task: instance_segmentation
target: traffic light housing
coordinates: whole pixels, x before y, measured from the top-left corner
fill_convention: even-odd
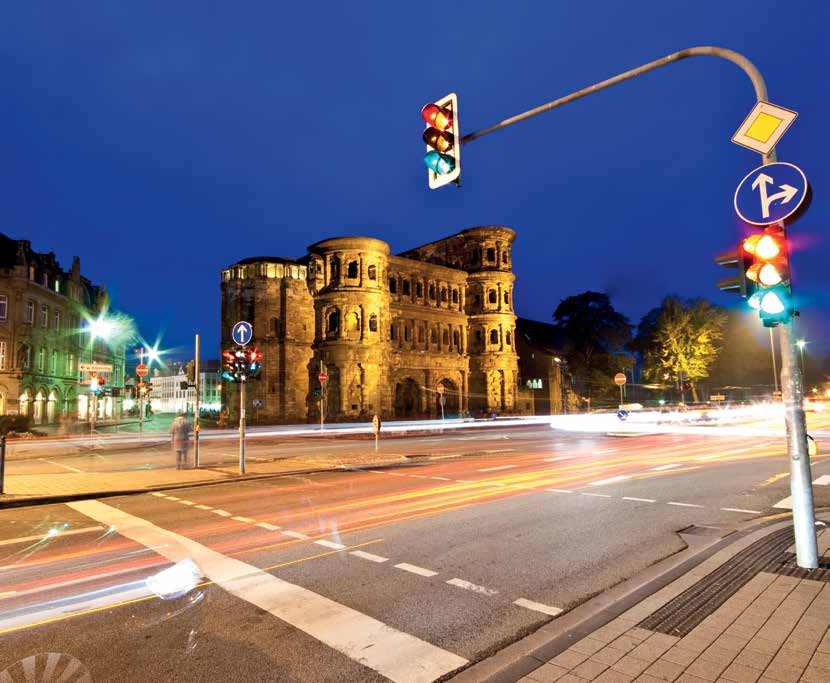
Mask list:
[[[262,362],[262,353],[255,348],[247,350],[242,347],[225,350],[222,355],[223,369],[221,376],[223,380],[239,383],[258,376],[261,370]]]
[[[756,285],[754,281],[747,277],[747,273],[754,263],[754,254],[746,251],[744,241],[735,248],[721,254],[715,258],[715,264],[730,268],[737,268],[738,274],[720,279],[717,283],[718,288],[725,292],[737,293],[743,298],[750,299],[756,290]]]
[[[461,141],[458,113],[458,99],[456,93],[451,93],[446,96],[424,106],[420,113],[426,124],[422,137],[427,146],[424,162],[428,170],[429,189],[436,189],[453,182],[460,186],[461,164],[460,155]]]
[[[794,313],[792,303],[787,243],[784,230],[777,227],[768,227],[765,231],[747,238],[743,243],[743,250],[753,256],[753,262],[746,272],[747,279],[755,283],[756,290],[748,301],[749,305],[759,311],[759,315],[765,327],[774,327],[789,320]]]

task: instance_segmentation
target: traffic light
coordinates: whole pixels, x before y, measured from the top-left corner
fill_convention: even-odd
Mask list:
[[[715,264],[730,268],[737,268],[739,274],[720,279],[716,284],[721,291],[738,293],[743,298],[750,298],[756,290],[755,282],[747,277],[747,272],[754,262],[754,255],[746,251],[742,242],[735,248],[720,255],[715,258]]]
[[[260,372],[262,363],[262,354],[256,349],[245,350],[241,347],[236,348],[223,351],[223,370],[221,375],[222,379],[237,383],[246,381],[250,378],[258,376]]]
[[[749,305],[758,310],[765,327],[774,327],[783,322],[787,322],[793,314],[791,299],[790,278],[786,238],[783,230],[776,228],[767,228],[764,232],[747,238],[743,243],[743,250],[753,256],[753,262],[746,272],[746,278],[755,284],[756,290],[748,300]]]
[[[460,185],[461,164],[460,159],[460,130],[458,116],[458,100],[455,93],[451,93],[441,99],[423,106],[421,115],[427,125],[422,137],[427,146],[424,162],[428,169],[429,189],[436,189],[452,182]]]
[[[248,352],[248,359],[249,363],[248,368],[248,372],[249,376],[254,377],[258,376],[260,372],[262,364],[262,353],[254,348]]]

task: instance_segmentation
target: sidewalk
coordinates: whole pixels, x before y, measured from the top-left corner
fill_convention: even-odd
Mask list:
[[[477,680],[520,681],[524,683],[615,683],[676,681],[685,683],[728,682],[830,683],[830,528],[819,526],[820,569],[809,571],[796,567],[790,519],[751,532],[724,547],[656,592],[639,590],[642,599],[621,609],[607,608],[603,618],[589,619],[590,629],[576,627],[556,634],[556,619],[541,630],[550,629],[546,644],[536,635],[535,648],[494,677],[475,667],[457,677],[457,681]],[[817,517],[830,522],[830,513],[824,512]]]

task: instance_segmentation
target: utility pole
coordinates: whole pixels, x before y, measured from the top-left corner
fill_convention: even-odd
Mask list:
[[[198,333],[195,336],[195,351],[194,372],[195,376],[194,421],[194,467],[199,469],[200,463],[200,367],[200,337]]]
[[[796,348],[791,319],[778,324],[781,353],[781,388],[785,414],[792,500],[797,563],[800,568],[818,568],[818,559],[811,475],[803,400],[803,378],[795,352]],[[754,64],[740,53],[728,49],[712,46],[696,46],[679,51],[622,73],[529,110],[462,137],[460,143],[465,144],[491,133],[662,67],[693,57],[702,56],[717,57],[731,62],[743,70],[752,82],[757,102],[768,101],[766,85],[760,72]],[[762,166],[776,162],[776,153],[774,148],[767,154],[761,154]],[[780,230],[784,232],[784,225],[779,223]]]

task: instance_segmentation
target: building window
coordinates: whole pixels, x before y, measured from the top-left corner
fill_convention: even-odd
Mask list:
[[[48,327],[48,309],[46,305],[42,305],[40,311],[40,319],[41,327],[46,328]]]
[[[60,283],[58,279],[57,278],[54,282],[54,291],[59,293],[60,291]]]
[[[3,294],[4,295],[0,295],[0,320],[6,320],[7,316],[7,311],[8,299],[7,295]]]
[[[4,370],[6,367],[6,361],[7,345],[6,341],[0,341],[0,370]]]
[[[368,267],[368,279],[373,281],[377,279],[377,269],[375,265],[372,265]]]
[[[506,290],[503,294],[504,304],[508,305],[509,303],[509,294]]]
[[[498,303],[497,302],[497,294],[496,290],[492,289],[491,288],[488,292],[488,302],[492,304]]]
[[[390,293],[394,293],[393,294],[397,292],[397,283],[395,278],[390,278],[389,281],[389,289]]]
[[[444,330],[442,334],[442,343],[445,347],[449,345],[449,334],[447,330]]]
[[[34,281],[35,279],[35,271],[34,266],[29,266],[29,270],[28,272],[29,276],[29,280]]]
[[[482,331],[480,330],[476,330],[476,335],[475,333],[476,340],[478,343],[482,342],[483,338]]]
[[[502,254],[502,263],[507,264],[508,260],[508,256],[507,251],[503,251]]]
[[[459,301],[459,295],[458,290],[454,289],[452,291],[452,303],[456,305]]]
[[[453,344],[456,348],[460,346],[460,336],[458,331],[454,331],[453,334]]]
[[[418,331],[418,341],[419,343],[423,343],[425,338],[424,328],[419,326]]]
[[[24,323],[32,323],[34,316],[34,303],[31,301],[27,301],[26,304],[24,314]]]
[[[59,311],[55,311],[54,314],[54,329],[59,330],[61,327],[61,312]]]
[[[22,369],[26,370],[30,369],[31,365],[31,348],[28,344],[23,344],[20,348],[19,360],[19,364]]]
[[[480,294],[475,294],[474,297],[474,303],[477,307],[478,306],[481,304],[481,298]]]
[[[45,348],[40,348],[37,355],[37,367],[38,371],[43,371],[45,367]]]
[[[339,277],[339,259],[335,257],[332,260],[330,266],[331,280],[337,280]]]
[[[393,324],[391,325],[390,326],[390,339],[394,341],[397,337],[396,336],[396,329],[394,324]]]
[[[421,283],[417,281],[416,286],[416,297],[420,297],[419,298],[423,297],[423,287]]]
[[[410,295],[410,281],[408,280],[404,280],[402,284],[402,291],[403,295]]]
[[[411,333],[409,325],[404,324],[404,339],[405,341],[409,341],[411,337]]]
[[[375,332],[377,332],[378,328],[378,319],[376,315],[371,315],[370,318],[369,323],[369,327],[370,331]]]
[[[352,279],[356,279],[358,276],[358,265],[357,261],[349,261],[347,268],[347,278]]]
[[[429,297],[431,300],[435,300],[436,296],[436,292],[435,287],[434,285],[430,285],[429,288]]]
[[[359,316],[356,312],[348,313],[346,320],[347,330],[350,331],[358,331],[360,328],[360,320]]]
[[[432,344],[436,344],[438,343],[438,339],[437,330],[433,328],[430,332],[430,343]]]
[[[441,301],[443,302],[447,302],[448,298],[447,288],[442,288],[441,291]]]
[[[335,309],[328,314],[327,319],[327,329],[326,327],[328,333],[335,333],[339,330],[340,322],[340,316],[339,311]]]
[[[48,275],[45,273],[43,273],[41,278],[42,282],[41,283],[44,287],[48,287]]]
[[[50,375],[57,375],[57,357],[58,355],[56,350],[51,351],[50,364]]]
[[[505,335],[505,343],[508,347],[509,346],[511,345],[512,337],[510,332],[506,332]]]
[[[499,337],[498,330],[494,329],[490,331],[490,344],[495,345],[497,345],[499,341]]]
[[[487,261],[490,262],[495,262],[496,260],[496,253],[495,249],[491,247],[487,249]]]

